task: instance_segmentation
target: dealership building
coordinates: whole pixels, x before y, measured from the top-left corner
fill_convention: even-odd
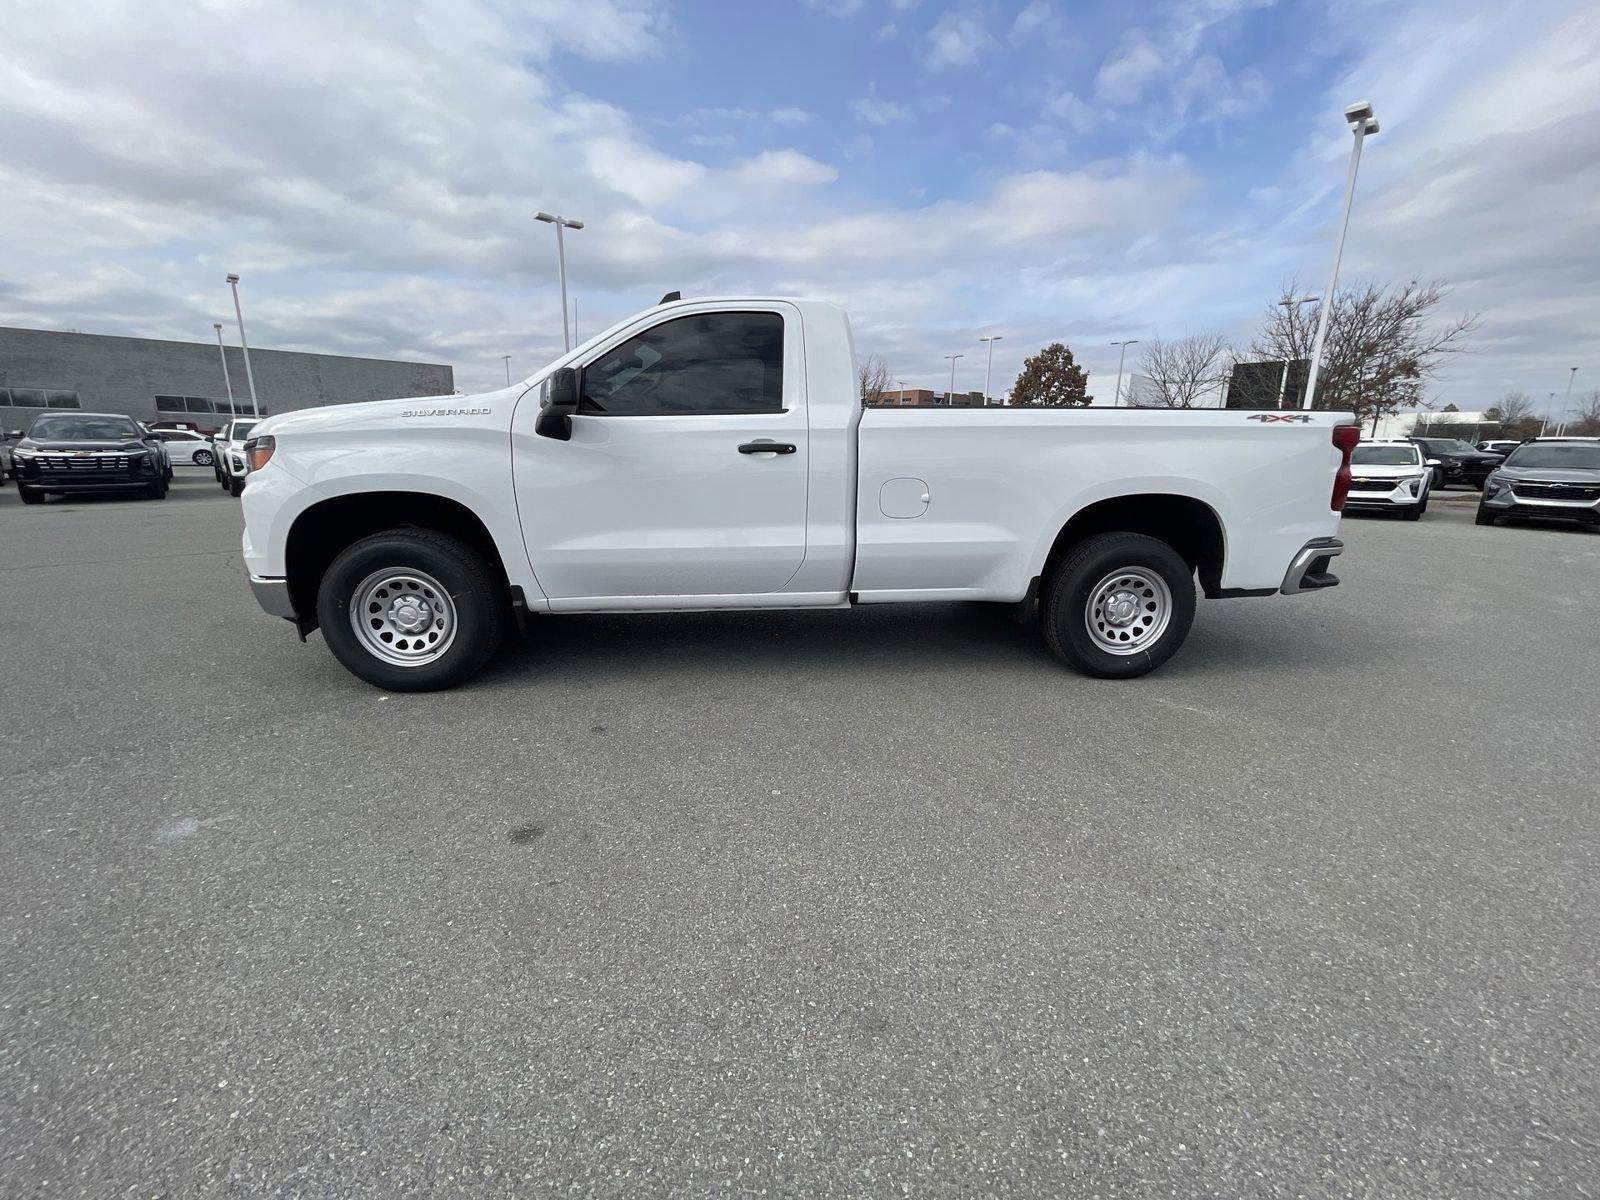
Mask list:
[[[43,411],[65,409],[119,413],[146,422],[187,422],[207,433],[223,424],[232,412],[245,417],[252,412],[243,352],[236,346],[221,350],[216,343],[170,341],[58,331],[0,327],[0,430],[24,428]],[[251,348],[250,359],[261,416],[328,404],[449,394],[454,391],[453,370],[449,365]],[[234,403],[228,400],[230,380]]]

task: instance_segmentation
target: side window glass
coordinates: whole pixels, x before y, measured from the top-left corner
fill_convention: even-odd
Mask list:
[[[774,413],[783,411],[783,317],[775,313],[705,313],[669,320],[628,340],[584,368],[580,412],[613,415],[641,415]]]

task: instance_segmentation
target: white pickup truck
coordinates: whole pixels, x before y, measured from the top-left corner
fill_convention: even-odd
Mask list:
[[[721,299],[665,302],[611,328],[524,381],[488,394],[366,403],[299,411],[263,420],[247,445],[244,558],[259,603],[306,633],[320,626],[332,653],[359,678],[392,691],[454,686],[479,671],[508,629],[538,613],[846,607],[857,604],[978,601],[1027,606],[1056,655],[1089,675],[1127,678],[1155,669],[1181,646],[1195,613],[1195,580],[1207,597],[1298,593],[1338,583],[1329,571],[1358,430],[1350,414],[1103,408],[862,408],[849,320],[837,306],[808,300]]]

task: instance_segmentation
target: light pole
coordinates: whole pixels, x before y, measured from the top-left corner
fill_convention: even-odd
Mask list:
[[[229,407],[230,415],[234,415],[234,398],[231,386],[231,379],[229,374],[222,334],[222,323],[212,323],[217,337]]]
[[[950,378],[950,382],[947,394],[947,406],[953,407],[954,385],[954,378],[956,366],[956,360],[965,356],[962,352],[943,356],[951,361]]]
[[[1320,296],[1303,296],[1301,297],[1289,297],[1279,301],[1279,305],[1288,309],[1290,322],[1289,339],[1292,350],[1295,332],[1295,323],[1298,317],[1298,309],[1300,305],[1320,301]],[[1276,409],[1283,409],[1286,392],[1287,376],[1291,360],[1285,358],[1280,378],[1280,386],[1277,398]]]
[[[1114,394],[1113,407],[1120,407],[1120,395],[1124,361],[1127,345],[1138,344],[1138,339],[1130,339],[1125,341],[1110,343],[1120,347],[1119,356],[1119,364],[1117,378],[1116,389]]]
[[[232,290],[240,336],[250,395],[253,417],[259,420],[259,408],[243,321],[237,286],[241,277],[231,273],[225,277]]]
[[[1329,317],[1335,300],[1337,279],[1350,215],[1361,152],[1365,137],[1379,132],[1379,125],[1370,102],[1360,102],[1346,108],[1344,115],[1353,135],[1353,144],[1345,194],[1328,282],[1319,311],[1317,328],[1313,344],[1303,408],[1312,408]]]
[[[985,408],[989,405],[991,389],[993,345],[994,341],[1003,340],[1004,335],[984,335],[977,340],[988,344],[984,397]]]
[[[509,367],[509,360],[511,356],[508,354],[501,356],[505,365],[506,381],[508,388],[511,383],[511,375]]]
[[[569,320],[564,245],[564,228],[571,228],[575,230],[584,228],[584,224],[581,220],[569,219],[562,216],[541,211],[536,214],[536,220],[555,225],[558,259],[558,271],[560,283],[561,308],[563,320],[564,350],[571,351],[571,325]]]

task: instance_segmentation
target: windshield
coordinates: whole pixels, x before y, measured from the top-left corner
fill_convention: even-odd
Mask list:
[[[1510,455],[1504,465],[1508,467],[1600,470],[1600,443],[1536,443],[1525,443]]]
[[[230,439],[235,440],[247,437],[256,422],[250,421],[241,421],[233,423],[231,430]]]
[[[37,440],[77,440],[110,441],[137,440],[142,435],[133,421],[127,418],[84,416],[44,416],[37,419],[28,430],[28,437]]]
[[[1477,452],[1474,447],[1458,439],[1430,439],[1423,443],[1432,453],[1460,454],[1472,454]]]
[[[1406,445],[1358,445],[1353,451],[1351,460],[1353,465],[1383,465],[1388,466],[1417,465],[1420,461],[1420,454],[1414,446]]]

